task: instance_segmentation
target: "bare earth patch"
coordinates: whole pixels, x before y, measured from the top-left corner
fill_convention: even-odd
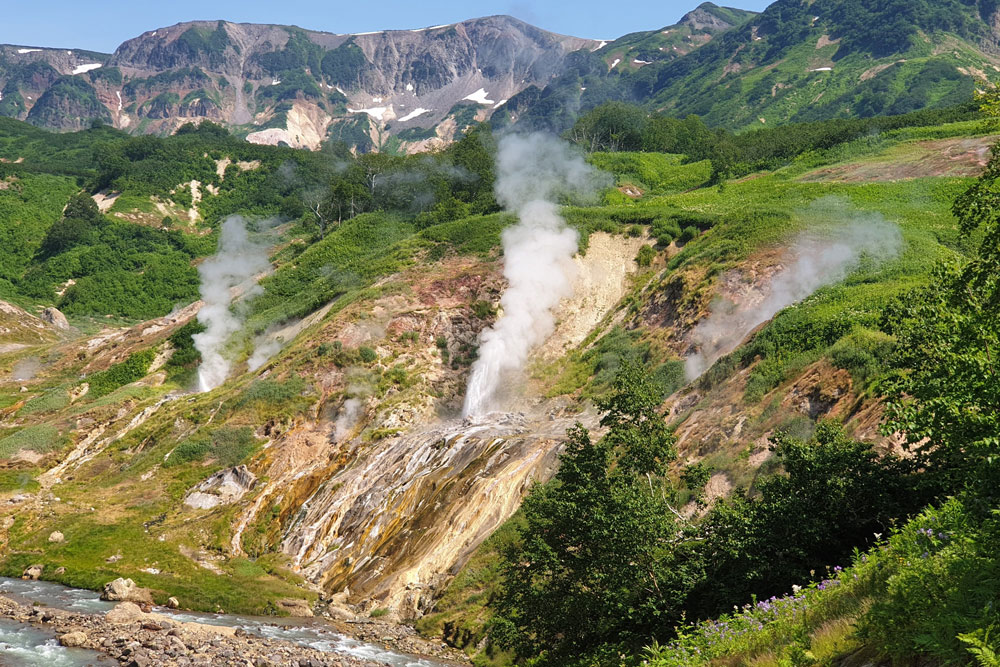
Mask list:
[[[855,161],[825,167],[806,173],[799,178],[804,181],[851,182],[892,181],[928,177],[974,177],[979,175],[989,161],[991,147],[1000,137],[994,135],[968,138],[960,137],[912,143],[894,147],[882,154]]]

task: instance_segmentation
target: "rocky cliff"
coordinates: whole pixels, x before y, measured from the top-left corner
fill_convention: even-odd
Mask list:
[[[485,119],[512,96],[529,86],[543,86],[561,71],[570,52],[598,48],[597,42],[549,33],[507,16],[495,16],[428,28],[346,35],[310,31],[288,26],[237,24],[223,21],[183,23],[149,32],[123,43],[111,56],[80,51],[0,46],[0,112],[47,128],[72,131],[98,120],[132,132],[169,132],[185,122],[206,118],[233,126],[256,142],[315,148],[331,134],[363,150],[385,147],[391,135],[420,147],[447,142],[472,121]]]

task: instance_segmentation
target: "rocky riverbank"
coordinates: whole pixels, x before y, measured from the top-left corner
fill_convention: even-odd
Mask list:
[[[0,595],[0,617],[37,626],[55,634],[62,645],[98,650],[119,664],[134,667],[176,667],[200,665],[240,667],[375,667],[379,663],[323,652],[286,641],[267,638],[249,634],[238,628],[177,621],[161,614],[145,612],[135,603],[123,602],[105,614],[86,614],[24,604]]]

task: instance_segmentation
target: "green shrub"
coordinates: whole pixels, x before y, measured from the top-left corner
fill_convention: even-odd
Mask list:
[[[687,490],[692,494],[693,498],[700,501],[703,497],[705,487],[712,473],[712,468],[702,462],[697,462],[684,467],[681,474],[681,478]]]
[[[259,443],[250,427],[221,427],[211,432],[211,434],[194,437],[179,444],[170,454],[164,464],[165,467],[173,467],[196,461],[201,461],[209,457],[216,460],[219,467],[225,468],[235,466],[247,459],[256,449]]]
[[[496,315],[496,309],[489,301],[481,300],[477,300],[472,305],[473,312],[476,317],[482,320],[488,320],[492,318]]]
[[[28,450],[39,453],[45,453],[57,450],[63,446],[65,439],[54,426],[46,424],[27,426],[11,435],[0,439],[0,459],[9,459],[22,450]]]
[[[1000,622],[1000,611],[997,607],[997,592],[1000,579],[1000,528],[996,515],[984,517],[958,500],[950,500],[938,509],[931,509],[907,525],[891,540],[886,558],[895,571],[888,579],[886,594],[877,600],[861,624],[861,635],[894,659],[904,661],[920,656],[947,664],[967,664],[970,650],[958,636],[980,633]]]
[[[41,487],[35,479],[35,475],[38,471],[16,470],[0,470],[0,493],[8,493],[13,492],[28,493],[36,491]]]
[[[156,353],[154,349],[150,348],[132,354],[126,360],[103,371],[92,374],[85,380],[89,385],[88,397],[97,398],[105,395],[124,385],[129,384],[145,377]]]
[[[769,392],[780,384],[785,376],[785,362],[779,355],[772,355],[759,362],[752,370],[747,380],[744,393],[744,400],[748,403],[757,403]]]
[[[863,384],[884,372],[885,362],[895,348],[895,340],[890,336],[882,332],[859,327],[835,343],[830,350],[830,358],[836,366],[849,371],[856,383]]]
[[[655,257],[656,253],[652,246],[645,245],[640,248],[635,260],[640,267],[647,267],[651,265],[652,261]]]
[[[667,246],[675,239],[681,237],[681,229],[678,222],[674,217],[669,219],[659,220],[653,224],[650,231],[651,235],[657,239],[657,243],[662,246]]]
[[[174,332],[168,339],[173,349],[173,353],[165,366],[169,379],[182,384],[191,379],[201,359],[200,354],[194,346],[193,335],[204,331],[205,327],[196,319],[192,319],[186,324]]]
[[[243,411],[251,411],[256,419],[263,420],[292,413],[298,408],[304,407],[309,399],[303,395],[307,385],[301,377],[295,376],[283,381],[268,379],[256,380],[236,398],[232,402],[232,410],[236,412]]]
[[[358,350],[359,355],[362,361],[367,364],[370,364],[376,361],[378,357],[377,352],[372,348],[368,346],[361,346]]]
[[[681,230],[681,234],[677,238],[678,244],[684,244],[698,237],[699,233],[699,230],[696,226],[690,225]]]
[[[41,413],[53,412],[62,408],[69,404],[69,395],[66,387],[58,387],[48,391],[42,395],[28,401],[18,414],[27,415]]]

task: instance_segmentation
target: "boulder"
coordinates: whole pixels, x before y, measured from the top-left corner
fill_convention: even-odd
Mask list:
[[[130,579],[119,578],[105,584],[104,589],[100,597],[104,600],[115,601],[124,601],[150,605],[153,604],[152,596],[150,590],[136,585],[134,581]]]
[[[242,498],[245,494],[255,486],[258,478],[244,465],[223,470],[216,473],[196,486],[189,493],[184,500],[184,504],[195,509],[210,509],[222,504],[231,504]]]
[[[145,619],[145,615],[137,605],[131,602],[122,602],[106,613],[105,617],[108,622],[112,624],[127,624]]]
[[[168,599],[166,606],[171,609],[179,609],[179,602],[176,597],[171,596]]]
[[[40,316],[41,319],[61,330],[68,330],[70,326],[67,319],[63,313],[54,307],[50,307],[43,310]]]
[[[22,579],[31,580],[38,580],[44,569],[44,564],[34,564],[25,569],[22,574]]]
[[[314,613],[306,600],[298,599],[284,598],[276,601],[278,608],[286,613],[290,616],[297,617],[313,617]]]
[[[65,541],[64,535],[59,531],[53,531],[48,538],[49,543],[61,543]]]
[[[65,574],[66,570],[67,569],[63,566],[59,566],[54,572],[55,575],[59,576]]]
[[[70,647],[78,647],[83,645],[88,641],[88,637],[83,631],[73,631],[59,636],[59,641],[63,646]]]

